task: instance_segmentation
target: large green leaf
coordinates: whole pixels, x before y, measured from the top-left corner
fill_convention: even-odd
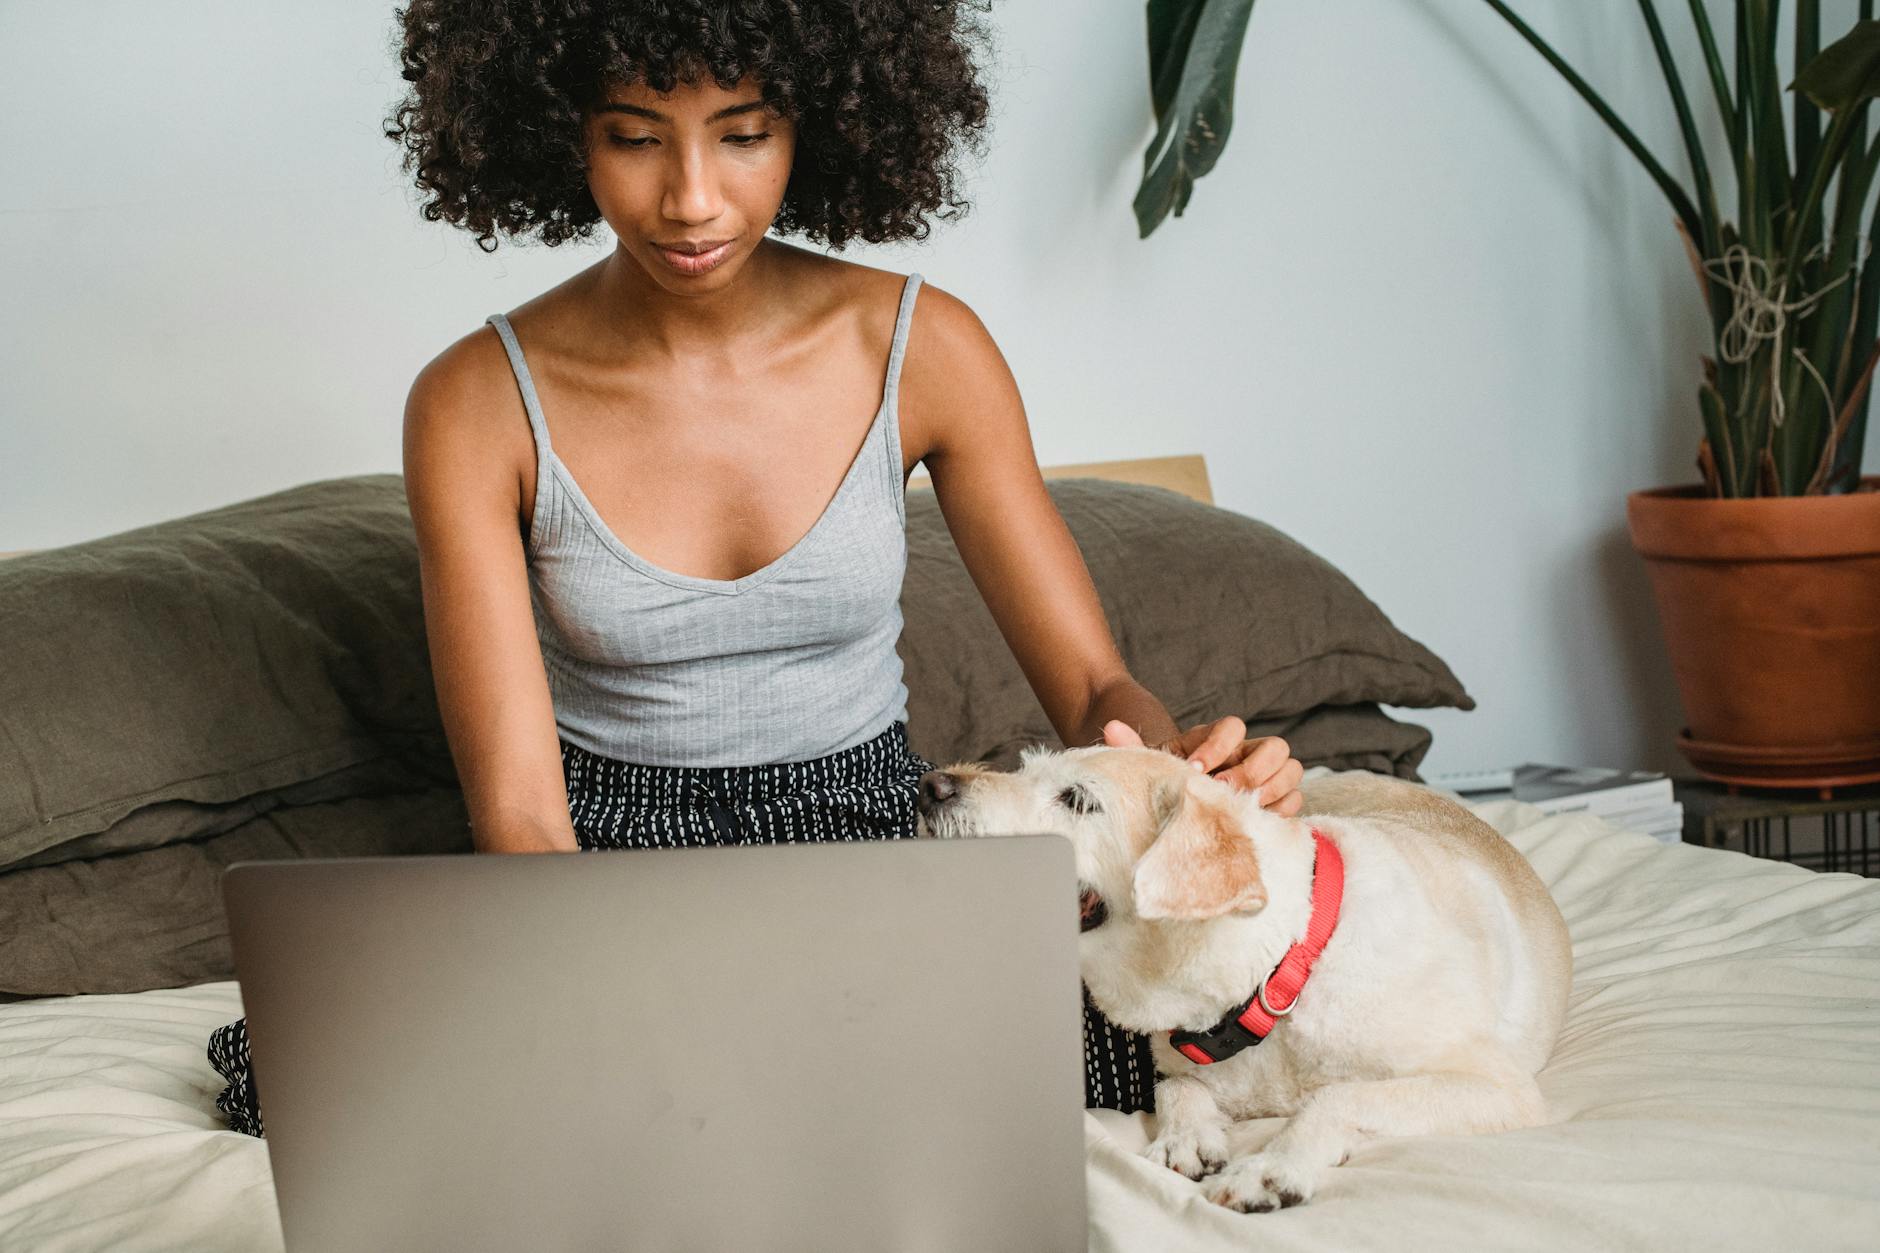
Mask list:
[[[1866,20],[1856,24],[1849,33],[1823,50],[1803,67],[1791,84],[1791,89],[1801,93],[1823,110],[1835,112],[1860,101],[1880,96],[1880,21]]]
[[[1233,93],[1238,60],[1254,0],[1148,0],[1147,12],[1152,98],[1159,127],[1144,157],[1144,176],[1133,205],[1144,239],[1171,212],[1179,217],[1189,200],[1195,180],[1211,171],[1231,131]]]
[[[1187,3],[1147,3],[1149,65],[1151,72],[1152,110],[1159,123],[1167,114],[1203,5],[1199,0],[1191,0]]]

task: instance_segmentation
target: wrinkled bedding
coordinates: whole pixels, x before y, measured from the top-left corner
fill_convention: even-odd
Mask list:
[[[1136,1156],[1153,1132],[1153,1116],[1089,1110],[1085,1116],[1092,1250],[1587,1249],[1880,1248],[1880,883],[1655,840],[1580,814],[1550,818],[1516,801],[1473,807],[1529,857],[1555,894],[1573,932],[1576,974],[1567,1025],[1540,1082],[1558,1122],[1495,1136],[1372,1140],[1326,1178],[1312,1203],[1272,1214],[1242,1215],[1208,1204],[1196,1184]],[[204,1056],[208,1033],[242,1013],[238,985],[229,980],[181,989],[43,999],[0,1005],[0,1248],[53,1252],[102,1249],[263,1251],[282,1247],[266,1142],[228,1131],[212,1102],[222,1083]],[[1236,1128],[1235,1149],[1255,1148],[1281,1125],[1269,1119]]]

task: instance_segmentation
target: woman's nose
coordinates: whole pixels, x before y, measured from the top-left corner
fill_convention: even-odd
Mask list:
[[[717,177],[706,157],[695,149],[682,149],[667,186],[662,211],[667,218],[692,224],[702,224],[720,217],[723,209],[722,198]]]

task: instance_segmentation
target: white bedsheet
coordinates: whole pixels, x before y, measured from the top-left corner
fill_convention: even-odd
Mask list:
[[[1092,1249],[1152,1253],[1164,1250],[1521,1249],[1880,1249],[1880,881],[1817,873],[1722,851],[1664,844],[1584,816],[1546,818],[1530,806],[1504,800],[1475,808],[1528,855],[1554,892],[1572,929],[1577,970],[1567,1026],[1540,1083],[1559,1121],[1546,1127],[1490,1136],[1378,1140],[1360,1147],[1301,1208],[1247,1216],[1209,1205],[1195,1184],[1136,1155],[1154,1129],[1150,1114],[1085,1113]],[[267,1252],[282,1246],[265,1141],[228,1131],[212,1101],[223,1084],[204,1055],[208,1033],[242,1013],[238,986],[232,980],[181,989],[0,1004],[0,1249],[51,1253],[103,1249]],[[1235,1148],[1257,1146],[1281,1124],[1269,1119],[1236,1130]]]

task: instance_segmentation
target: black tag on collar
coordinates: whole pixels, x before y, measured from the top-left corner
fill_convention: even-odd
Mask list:
[[[1249,997],[1249,1001],[1229,1010],[1221,1020],[1211,1027],[1199,1032],[1177,1030],[1170,1033],[1170,1044],[1192,1060],[1197,1060],[1182,1046],[1189,1045],[1198,1048],[1212,1062],[1224,1061],[1247,1048],[1261,1043],[1265,1037],[1254,1032],[1241,1023],[1240,1018],[1254,999]]]

